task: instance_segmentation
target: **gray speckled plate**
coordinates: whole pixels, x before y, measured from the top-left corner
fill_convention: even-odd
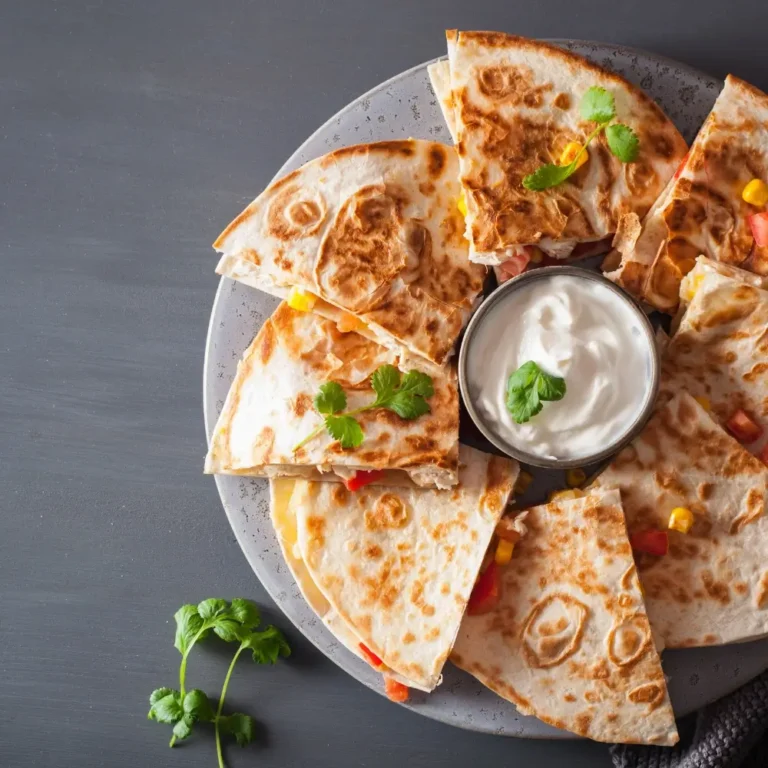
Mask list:
[[[381,677],[339,644],[307,606],[282,558],[269,518],[266,481],[217,475],[216,482],[226,512],[241,547],[257,576],[287,616],[318,648],[347,672],[375,691],[382,692]],[[278,177],[339,146],[398,137],[451,141],[432,91],[425,64],[402,73],[357,99],[326,123],[301,146],[278,173]],[[723,84],[687,67],[648,53],[604,44],[575,41],[558,43],[637,83],[657,99],[690,143]],[[204,376],[204,409],[207,435],[211,433],[241,355],[264,320],[279,303],[274,298],[226,278],[221,280],[213,307],[206,348]],[[520,716],[514,707],[450,664],[446,667],[443,685],[428,696],[415,692],[407,706],[419,713],[453,725],[498,734],[540,738],[566,738],[570,736],[531,717]],[[768,641],[733,646],[664,653],[664,670],[670,678],[670,691],[675,710],[680,716],[730,691],[768,667]],[[232,215],[238,212],[235,200]]]

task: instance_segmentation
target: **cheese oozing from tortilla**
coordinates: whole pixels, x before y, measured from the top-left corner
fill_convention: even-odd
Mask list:
[[[607,287],[593,281],[572,276],[558,275],[545,280],[536,281],[511,293],[489,312],[475,332],[469,352],[470,395],[494,431],[506,442],[543,457],[577,459],[594,453],[597,447],[609,446],[625,435],[645,403],[649,389],[651,358],[645,335],[630,307]],[[561,401],[544,403],[542,411],[523,424],[516,423],[506,406],[507,383],[511,374],[528,361],[533,361],[548,374],[565,378],[566,394]]]

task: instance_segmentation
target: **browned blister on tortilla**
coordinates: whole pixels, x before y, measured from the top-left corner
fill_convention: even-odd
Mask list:
[[[216,272],[282,297],[295,287],[321,297],[314,311],[332,317],[346,311],[359,319],[369,337],[390,348],[442,366],[451,356],[454,343],[481,291],[486,270],[467,262],[468,246],[457,204],[460,193],[456,150],[438,143],[409,139],[346,147],[314,160],[272,184],[232,222],[213,245],[222,255]]]
[[[649,619],[667,647],[683,648],[744,641],[768,635],[768,605],[766,601],[766,584],[768,580],[768,468],[715,423],[702,406],[688,394],[681,393],[661,406],[640,436],[620,454],[596,482],[599,487],[620,489],[629,533],[649,529],[667,529],[670,514],[675,507],[687,508],[695,515],[692,529],[686,534],[669,530],[669,552],[661,558],[639,552],[637,561]]]
[[[753,178],[768,183],[768,96],[747,83],[729,75],[712,111],[702,127],[679,174],[661,196],[644,221],[643,231],[632,247],[619,249],[622,254],[621,267],[610,276],[636,295],[661,310],[672,313],[678,305],[681,279],[693,268],[696,257],[701,254],[729,265],[740,267],[759,275],[768,275],[768,248],[756,246],[748,220],[749,216],[762,211],[741,199],[744,188]]]
[[[670,745],[679,740],[659,658],[646,612],[628,539],[619,491],[599,489],[582,498],[551,503],[529,510],[525,522],[528,532],[515,546],[511,563],[503,568],[501,601],[493,612],[479,616],[465,616],[450,659],[526,714],[555,726],[598,741]]]

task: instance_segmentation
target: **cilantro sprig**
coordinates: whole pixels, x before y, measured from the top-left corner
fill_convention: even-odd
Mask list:
[[[585,93],[580,104],[580,115],[586,120],[597,123],[597,127],[589,134],[575,158],[568,165],[544,164],[523,179],[523,186],[528,190],[539,191],[558,186],[573,174],[579,166],[579,161],[593,139],[604,130],[609,149],[621,162],[628,163],[636,160],[639,152],[639,139],[632,129],[622,123],[610,123],[616,116],[615,103],[613,95],[601,87],[592,86]]]
[[[506,406],[514,421],[519,424],[527,422],[542,410],[544,401],[560,401],[566,394],[566,379],[548,374],[544,371],[533,361],[528,361],[510,375],[507,385]]]
[[[250,651],[255,662],[262,664],[274,664],[278,658],[290,656],[290,647],[280,630],[271,625],[258,632],[261,619],[259,609],[252,601],[240,598],[229,601],[217,598],[209,598],[196,605],[183,605],[174,616],[176,623],[175,646],[182,656],[179,671],[179,689],[157,688],[150,696],[149,719],[174,726],[169,746],[173,747],[177,741],[188,738],[197,722],[213,723],[219,768],[224,768],[221,734],[232,735],[240,746],[247,746],[254,738],[254,719],[243,713],[223,714],[223,708],[229,682],[237,660],[244,651]],[[197,642],[209,636],[211,631],[226,642],[237,642],[238,647],[227,671],[218,701],[215,706],[204,692],[198,689],[186,690],[186,672],[189,655]]]
[[[411,370],[402,375],[395,366],[387,364],[376,369],[371,378],[371,385],[376,395],[375,400],[367,405],[346,412],[347,397],[342,387],[336,382],[328,382],[322,385],[314,400],[315,409],[325,417],[323,423],[292,448],[294,452],[326,430],[334,440],[338,441],[345,450],[359,447],[364,439],[364,432],[361,425],[354,417],[360,413],[378,408],[389,409],[405,420],[413,420],[431,411],[427,400],[435,393],[432,378],[421,371]]]

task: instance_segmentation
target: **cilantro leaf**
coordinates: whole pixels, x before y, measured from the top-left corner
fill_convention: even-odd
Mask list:
[[[173,735],[179,740],[183,740],[189,737],[192,731],[192,727],[195,721],[191,716],[185,715],[175,723],[173,730]]]
[[[220,638],[226,642],[239,642],[244,631],[243,626],[233,618],[226,616],[216,619],[213,629],[214,633]]]
[[[198,614],[202,618],[204,622],[209,622],[216,617],[226,613],[229,609],[228,601],[218,598],[210,598],[201,602],[197,607]]]
[[[174,645],[182,655],[186,654],[190,645],[199,632],[202,628],[204,623],[198,612],[198,608],[190,603],[181,607],[174,616],[176,623],[176,632]]]
[[[330,415],[325,417],[325,425],[331,437],[340,442],[342,448],[347,449],[357,448],[364,441],[364,433],[361,426],[353,417],[346,415]]]
[[[219,718],[218,722],[220,730],[234,736],[239,746],[243,747],[249,744],[254,738],[254,720],[250,716],[240,713],[235,713],[228,716],[223,716]]]
[[[185,716],[192,717],[192,722],[199,721],[209,722],[214,720],[215,715],[210,702],[206,694],[202,691],[198,689],[193,689],[186,694],[183,701],[183,709]]]
[[[152,705],[148,713],[148,718],[161,723],[170,724],[176,723],[184,714],[182,706],[180,693],[176,691],[172,692],[156,700]]]
[[[632,162],[636,160],[639,153],[639,139],[632,129],[623,124],[616,123],[608,126],[605,131],[606,138],[610,151],[620,160],[625,163]]]
[[[314,404],[317,411],[322,414],[334,414],[343,411],[347,405],[347,398],[341,386],[336,382],[331,381],[325,383],[320,387],[320,391],[314,399]]]
[[[388,398],[401,385],[401,378],[400,371],[393,365],[386,364],[379,367],[373,374],[371,378],[371,384],[377,395],[377,401]]]
[[[554,376],[542,371],[539,375],[537,381],[537,391],[539,398],[543,401],[556,401],[560,400],[565,396],[566,390],[566,384],[564,379],[560,377]]]
[[[524,177],[523,182],[523,186],[527,189],[533,191],[540,191],[557,186],[562,183],[574,173],[576,169],[576,160],[567,165],[563,166],[551,164],[546,164],[541,166],[532,173]]]
[[[542,410],[543,402],[561,400],[566,394],[566,384],[564,379],[547,373],[540,368],[534,361],[527,361],[511,374],[507,383],[507,391],[506,406],[516,423],[520,424],[528,421]]]
[[[236,598],[231,601],[230,611],[233,618],[249,629],[258,626],[261,619],[259,609],[253,601],[242,598]]]
[[[169,695],[175,694],[178,695],[178,691],[169,688],[163,687],[165,688],[159,688],[153,691],[149,699],[151,707],[152,706],[162,699]]]
[[[264,631],[251,633],[250,637],[243,641],[244,647],[251,650],[254,661],[261,664],[274,664],[279,657],[288,657],[291,652],[290,647],[281,631],[270,624]]]
[[[595,86],[591,86],[585,93],[580,103],[580,114],[586,120],[593,121],[599,123],[606,123],[615,117],[615,103],[613,95],[601,87]]]
[[[431,411],[430,406],[422,396],[416,395],[409,392],[398,391],[394,394],[384,407],[393,411],[402,418],[408,420],[412,420]]]
[[[404,375],[400,388],[400,392],[409,392],[424,398],[428,398],[434,396],[434,385],[431,377],[425,373],[417,370],[411,370]]]

